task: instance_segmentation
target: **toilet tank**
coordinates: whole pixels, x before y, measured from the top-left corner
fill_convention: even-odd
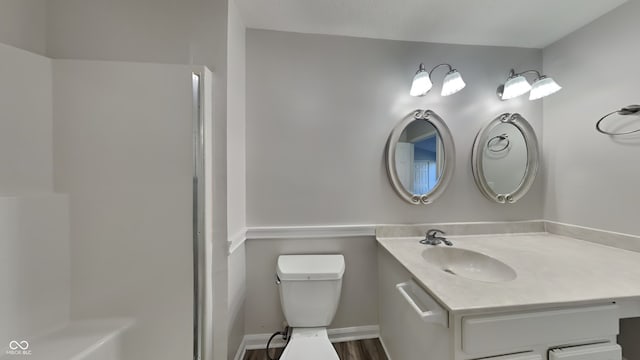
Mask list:
[[[343,255],[282,255],[278,257],[277,270],[280,298],[283,312],[290,327],[327,327],[333,319],[339,303],[345,264]]]

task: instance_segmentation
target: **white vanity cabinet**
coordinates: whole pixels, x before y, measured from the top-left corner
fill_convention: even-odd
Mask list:
[[[388,360],[413,360],[422,359],[445,360],[452,359],[453,349],[453,333],[448,326],[449,316],[445,311],[445,324],[434,322],[423,321],[422,317],[399,290],[398,285],[411,281],[411,276],[393,257],[384,250],[379,248],[378,253],[379,269],[378,273],[379,281],[379,317],[381,338],[390,359]],[[428,311],[425,304],[420,304],[420,299],[414,294],[409,293],[417,305]]]
[[[378,252],[379,304],[380,308],[379,315],[381,339],[390,360],[470,360],[474,359],[515,360],[621,360],[621,349],[616,343],[616,336],[619,331],[619,310],[615,304],[609,303],[566,308],[536,309],[523,311],[485,312],[477,313],[473,311],[452,314],[428,294],[413,278],[411,274],[386,250],[379,246]]]

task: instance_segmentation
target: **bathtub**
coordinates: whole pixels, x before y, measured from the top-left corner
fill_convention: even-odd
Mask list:
[[[72,321],[65,326],[44,335],[26,341],[22,340],[16,343],[1,354],[0,359],[5,360],[114,360],[122,360],[121,348],[123,336],[128,328],[132,326],[134,322],[130,319],[97,319],[93,320]]]

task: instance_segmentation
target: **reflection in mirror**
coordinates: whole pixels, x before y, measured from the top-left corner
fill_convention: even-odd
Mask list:
[[[527,149],[524,137],[518,128],[510,122],[496,124],[488,133],[489,139],[484,147],[482,165],[487,184],[496,194],[507,194],[511,193],[518,188],[524,177],[527,167]]]
[[[414,120],[404,129],[396,146],[396,168],[400,181],[405,189],[414,194],[425,194],[431,191],[436,185],[441,173],[442,159],[442,145],[436,128],[427,120]]]
[[[538,166],[538,150],[536,137],[533,129],[527,121],[520,115],[507,113],[499,116],[480,131],[476,138],[473,151],[473,171],[477,186],[484,195],[491,200],[501,203],[514,203],[527,192],[534,181]]]
[[[436,114],[429,110],[416,110],[403,119],[393,130],[387,143],[386,156],[387,170],[390,181],[396,192],[406,201],[413,204],[428,204],[441,195],[448,183],[453,172],[455,153],[452,136],[443,120]]]

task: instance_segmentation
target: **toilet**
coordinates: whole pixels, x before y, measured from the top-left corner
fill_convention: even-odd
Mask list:
[[[327,328],[332,321],[339,303],[345,264],[343,255],[282,255],[278,257],[277,272],[281,305],[288,324],[292,329],[290,340],[279,360],[340,360],[328,337]]]

